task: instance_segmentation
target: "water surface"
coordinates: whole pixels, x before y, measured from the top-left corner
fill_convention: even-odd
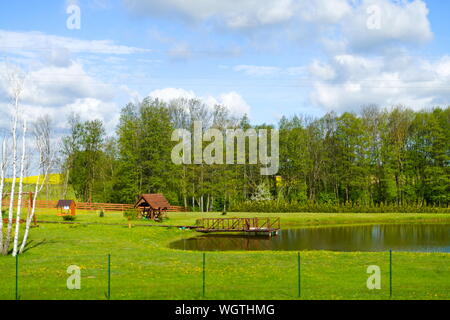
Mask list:
[[[244,250],[253,251],[257,250],[288,251],[322,250],[352,252],[377,252],[390,250],[399,251],[432,252],[441,252],[450,253],[450,224],[379,224],[375,225],[342,226],[283,230],[276,237],[260,236],[251,236],[240,234],[208,234],[189,239],[180,240],[172,243],[170,247],[175,249],[205,251],[240,251]]]

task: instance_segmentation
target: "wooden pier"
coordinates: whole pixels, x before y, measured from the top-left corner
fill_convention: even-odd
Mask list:
[[[280,218],[204,218],[197,222],[198,225],[197,232],[205,233],[240,232],[260,234],[276,235],[281,228],[280,225]]]

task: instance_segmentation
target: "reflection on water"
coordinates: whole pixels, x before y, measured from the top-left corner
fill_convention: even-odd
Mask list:
[[[349,252],[353,251],[372,252],[385,251],[391,249],[395,251],[440,252],[450,253],[450,224],[393,224],[389,225],[375,225],[353,226],[329,227],[285,230],[275,237],[238,235],[207,235],[176,241],[169,246],[174,249],[208,251],[259,250],[324,250]]]

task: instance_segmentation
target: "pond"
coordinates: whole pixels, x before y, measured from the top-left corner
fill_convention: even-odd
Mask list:
[[[291,251],[322,250],[349,252],[378,252],[391,250],[398,251],[431,252],[439,252],[450,253],[450,224],[378,224],[376,225],[340,226],[332,227],[325,227],[282,230],[277,237],[261,236],[250,236],[242,234],[210,234],[177,241],[170,244],[171,248],[175,249],[201,251]]]

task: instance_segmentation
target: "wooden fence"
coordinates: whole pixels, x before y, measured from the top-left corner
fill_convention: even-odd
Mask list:
[[[122,212],[133,208],[134,206],[130,204],[122,204],[100,203],[89,203],[77,202],[77,209],[80,210],[93,211],[97,211],[102,209],[108,212]],[[36,208],[43,209],[51,209],[55,208],[58,202],[56,201],[36,200]],[[187,212],[187,209],[185,207],[175,206],[170,206],[167,211],[170,212]],[[25,199],[22,199],[22,207],[26,209],[29,205],[29,198]],[[9,207],[9,199],[4,199],[2,203],[3,208]],[[15,206],[17,206],[17,199],[15,202]]]

